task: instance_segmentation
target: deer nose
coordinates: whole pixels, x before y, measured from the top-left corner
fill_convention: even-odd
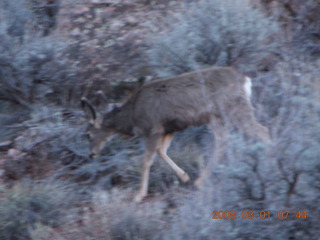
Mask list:
[[[90,153],[89,156],[90,158],[94,158],[97,157],[97,154],[93,153]]]

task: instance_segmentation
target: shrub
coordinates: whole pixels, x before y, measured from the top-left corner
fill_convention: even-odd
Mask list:
[[[0,200],[0,238],[10,240],[25,240],[30,239],[30,234],[29,230],[33,228],[38,223],[45,225],[56,227],[60,224],[61,218],[65,213],[72,201],[72,195],[69,189],[60,183],[35,183],[22,183],[13,187],[12,189],[4,189],[4,196]]]
[[[0,3],[1,10],[0,13],[0,107],[0,121],[1,141],[12,139],[15,136],[23,129],[11,126],[16,123],[20,123],[28,119],[36,104],[51,104],[62,105],[66,107],[78,105],[80,92],[76,83],[77,79],[74,75],[75,72],[73,67],[64,67],[69,64],[66,55],[69,45],[64,42],[60,39],[50,36],[42,38],[33,32],[31,25],[36,22],[36,9],[40,10],[33,4],[42,4],[26,0],[18,0],[10,1],[6,0]]]
[[[29,108],[31,104],[39,102],[47,101],[64,104],[70,100],[70,96],[73,92],[75,78],[72,77],[72,71],[65,68],[67,61],[63,58],[64,44],[60,44],[58,40],[51,37],[44,39],[34,39],[31,41],[26,41],[20,45],[16,45],[11,41],[9,36],[0,31],[0,35],[3,40],[0,43],[1,54],[0,55],[0,63],[1,67],[0,74],[0,100],[9,101],[22,106]]]
[[[84,119],[80,120],[83,114],[80,110],[67,110],[61,107],[32,105],[34,108],[30,114],[30,119],[21,124],[22,128],[18,128],[20,131],[19,136],[14,139],[13,149],[22,153],[20,156],[8,154],[7,159],[4,165],[6,179],[22,179],[26,177],[34,179],[41,179],[47,176],[50,171],[57,177],[70,173],[70,170],[80,166],[87,159],[89,149],[84,132]],[[61,169],[57,172],[51,171],[58,168]]]
[[[55,19],[46,19],[50,16],[44,16],[45,10],[52,11],[53,16],[56,12],[59,1],[54,1],[56,4],[43,5],[41,1],[21,0],[16,0],[12,1],[6,0],[1,5],[3,9],[0,14],[0,101],[9,101],[28,108],[32,103],[46,101],[67,105],[75,95],[80,93],[76,84],[75,70],[68,61],[66,52],[70,49],[69,46],[64,39],[59,39],[53,36],[42,37],[36,34],[37,30],[43,31],[45,36],[49,34],[50,29],[42,26],[51,25],[50,21]]]
[[[83,225],[74,229],[75,225],[61,227],[61,232],[64,237],[63,239],[69,239],[71,240],[80,238],[86,240],[94,239],[127,240],[143,240],[141,239],[149,240],[154,239],[159,233],[160,228],[164,225],[162,219],[162,213],[166,205],[162,203],[148,203],[144,205],[138,205],[128,200],[131,194],[124,191],[114,190],[108,193],[104,192],[95,192],[89,208],[84,208],[82,219]]]
[[[311,59],[318,59],[320,55],[320,38],[319,34],[320,20],[319,14],[320,8],[320,3],[315,0],[309,0],[300,5],[293,1],[287,3],[285,8],[290,10],[290,16],[285,16],[292,21],[290,25],[292,32],[292,43],[293,50],[298,56],[303,55],[306,57],[311,57]]]
[[[263,61],[271,55],[276,50],[279,40],[274,37],[280,38],[279,29],[277,23],[270,18],[266,17],[262,12],[250,6],[249,1],[229,1],[210,0],[208,1],[201,1],[189,4],[184,11],[171,17],[167,26],[173,26],[164,29],[160,34],[154,33],[155,37],[151,37],[151,48],[148,54],[151,64],[157,66],[159,70],[156,72],[161,76],[170,76],[185,72],[202,68],[206,66],[217,65],[223,66],[227,65],[242,65],[246,70],[259,69],[264,68]],[[156,31],[164,27],[162,26],[156,26]]]
[[[23,42],[28,35],[33,34],[39,38],[39,35],[46,36],[52,31],[55,26],[56,22],[56,16],[59,9],[60,0],[52,1],[47,1],[45,2],[37,0],[3,0],[0,6],[2,10],[0,14],[0,18],[5,25],[5,29],[7,34],[14,38],[17,38],[19,42]]]

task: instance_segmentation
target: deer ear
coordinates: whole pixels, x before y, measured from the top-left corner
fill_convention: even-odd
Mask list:
[[[97,117],[95,109],[88,100],[84,97],[82,97],[81,100],[81,105],[89,119],[92,120],[96,120],[96,116]]]
[[[96,99],[96,103],[97,105],[95,106],[102,106],[106,104],[108,99],[107,100],[107,96],[106,96],[103,91],[99,90],[95,92]]]

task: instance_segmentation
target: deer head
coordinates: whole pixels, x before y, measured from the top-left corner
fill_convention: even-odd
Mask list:
[[[87,131],[87,135],[90,143],[90,157],[97,157],[100,153],[105,144],[115,133],[112,122],[108,122],[108,117],[106,117],[107,113],[116,112],[118,108],[115,104],[109,104],[108,107],[107,112],[103,114],[97,112],[95,108],[92,105],[84,96],[81,100],[81,104],[86,114],[89,123]]]

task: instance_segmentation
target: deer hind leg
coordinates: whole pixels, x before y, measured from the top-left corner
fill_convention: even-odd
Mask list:
[[[147,195],[149,182],[149,177],[150,169],[153,163],[156,151],[160,142],[162,138],[158,136],[151,136],[153,137],[146,138],[145,141],[145,150],[143,160],[143,167],[142,172],[141,183],[139,192],[135,195],[134,200],[136,202],[141,202],[142,199]]]
[[[196,181],[195,182],[195,186],[198,188],[202,188],[204,185],[204,183],[208,178],[209,180],[213,167],[217,165],[223,156],[225,149],[226,143],[227,129],[224,125],[222,121],[222,119],[216,119],[218,120],[210,122],[210,127],[214,133],[215,139],[215,144],[214,153],[213,157],[209,159],[206,168],[201,171],[200,175]]]
[[[167,151],[171,143],[173,138],[173,134],[168,134],[166,135],[165,135],[159,148],[158,149],[158,153],[161,158],[169,164],[169,165],[175,172],[182,181],[185,182],[189,181],[190,178],[189,177],[187,173],[183,170],[167,155]]]
[[[254,115],[254,111],[253,107],[249,101],[239,101],[232,112],[232,116],[231,116],[233,124],[239,129],[245,133],[250,137],[256,138],[263,142],[267,144],[272,142],[271,141],[271,140],[268,128],[267,128],[259,123],[256,119]]]

